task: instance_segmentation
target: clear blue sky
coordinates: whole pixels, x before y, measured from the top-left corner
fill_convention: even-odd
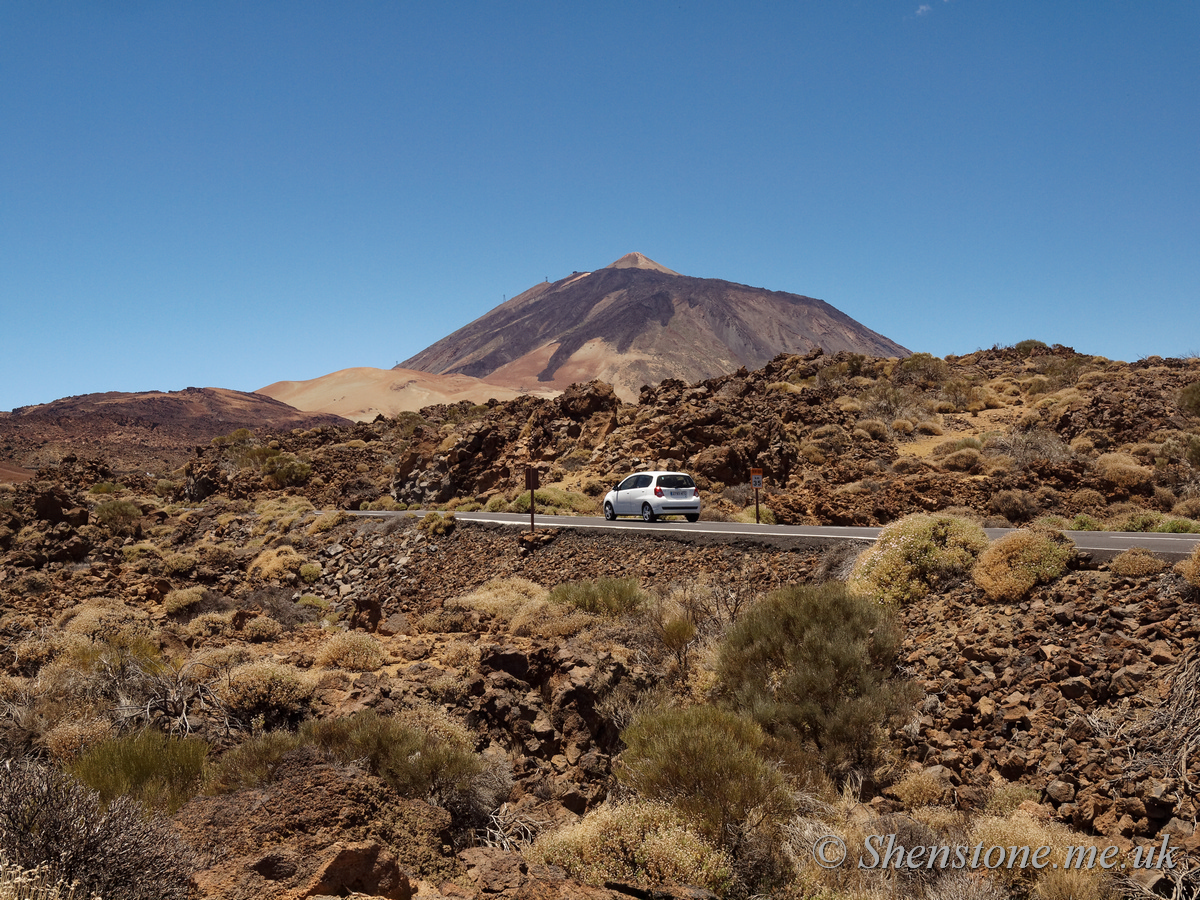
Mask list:
[[[0,7],[0,410],[93,391],[221,386],[251,391],[279,379],[306,379],[352,365],[392,366],[536,282],[602,266],[635,249],[678,271],[819,297],[909,348],[945,355],[1033,337],[1118,359],[1200,352],[1200,3],[1119,0],[793,0],[789,2],[564,3],[560,2],[4,2]]]

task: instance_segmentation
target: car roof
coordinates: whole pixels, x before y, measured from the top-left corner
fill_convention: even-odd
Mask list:
[[[679,475],[687,475],[690,473],[674,470],[646,470],[628,473],[630,474],[624,477],[629,477],[633,475],[651,475],[655,476],[668,474]]]

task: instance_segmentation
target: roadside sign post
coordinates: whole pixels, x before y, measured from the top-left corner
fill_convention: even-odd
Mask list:
[[[760,524],[759,506],[759,491],[762,487],[763,481],[762,468],[751,468],[751,473],[752,483],[755,494],[755,520],[756,524]]]
[[[535,530],[535,523],[534,519],[535,511],[535,492],[539,485],[538,478],[538,472],[536,468],[532,466],[527,466],[525,472],[526,487],[530,492],[530,531],[532,534]]]

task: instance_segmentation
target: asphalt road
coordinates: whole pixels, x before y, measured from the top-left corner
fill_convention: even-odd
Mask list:
[[[700,543],[765,543],[776,546],[806,547],[827,545],[845,541],[873,542],[881,529],[869,527],[750,525],[728,522],[706,522],[688,523],[679,518],[648,523],[638,519],[620,519],[611,523],[599,517],[552,516],[538,515],[535,521],[538,528],[565,528],[639,532],[651,537],[658,535]],[[1188,556],[1200,542],[1200,535],[1078,531],[1067,531],[1079,550],[1090,553],[1096,560],[1107,560],[1134,546],[1146,548],[1165,560],[1178,561]],[[458,521],[529,527],[529,516],[509,513],[455,512]],[[399,513],[377,512],[355,513],[366,516],[419,515],[424,512],[412,511]],[[990,539],[997,539],[1013,529],[985,529]]]

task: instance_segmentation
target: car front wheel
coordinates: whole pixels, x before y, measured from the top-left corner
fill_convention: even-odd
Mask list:
[[[643,520],[647,522],[656,522],[657,516],[649,503],[644,503],[641,511]]]
[[[603,512],[604,514],[604,518],[609,521],[614,521],[617,517],[614,509],[611,503],[605,503]]]

